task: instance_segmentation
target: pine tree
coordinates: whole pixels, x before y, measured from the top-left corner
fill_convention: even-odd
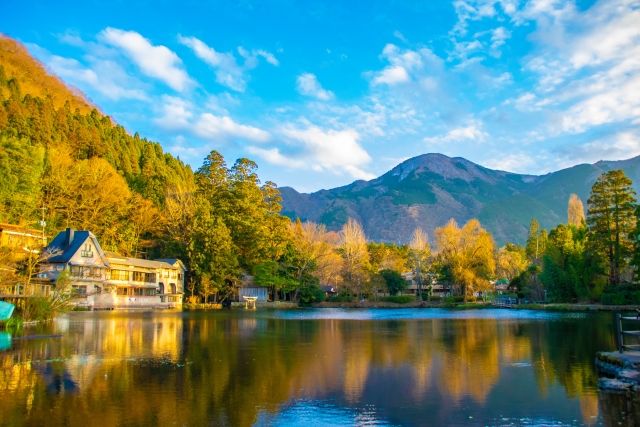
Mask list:
[[[636,202],[635,191],[631,188],[632,183],[622,170],[614,170],[601,174],[593,185],[588,203],[587,222],[591,235],[591,242],[595,251],[599,252],[607,261],[610,284],[619,284],[621,271],[627,264],[629,257],[632,253],[633,245],[630,235],[636,227],[635,206]]]

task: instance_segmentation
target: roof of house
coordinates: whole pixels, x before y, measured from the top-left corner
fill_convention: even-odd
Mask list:
[[[27,235],[40,238],[42,237],[42,231],[17,225],[5,223],[0,223],[0,232],[6,232],[4,231]]]
[[[57,254],[45,260],[48,262],[53,263],[67,263],[81,247],[88,238],[92,239],[93,243],[97,250],[98,254],[102,259],[107,267],[109,264],[104,252],[100,246],[96,236],[88,230],[74,230],[74,237],[70,245],[67,246],[67,232],[65,231],[59,233],[44,250],[43,253],[50,251]]]
[[[179,263],[186,271],[186,267],[184,264],[180,259],[174,258],[170,258],[166,259],[157,259],[154,261],[163,262],[164,262],[173,266],[175,266],[176,263]]]
[[[112,258],[108,257],[112,264],[130,265],[136,267],[141,267],[155,269],[161,268],[168,269],[177,269],[173,265],[160,261],[148,260],[133,258],[125,257],[127,258]]]

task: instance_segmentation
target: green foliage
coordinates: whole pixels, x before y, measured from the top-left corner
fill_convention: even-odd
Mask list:
[[[409,295],[398,295],[396,296],[390,296],[382,297],[381,296],[380,301],[386,302],[390,302],[400,304],[405,304],[413,302],[417,301],[416,300],[415,296]]]
[[[325,211],[322,215],[320,219],[320,223],[324,224],[330,227],[339,227],[346,223],[349,217],[346,208],[340,206],[329,210]]]
[[[395,295],[399,292],[406,290],[408,286],[408,282],[403,278],[401,274],[396,271],[389,269],[382,269],[379,273],[384,280],[388,291],[391,295]]]
[[[636,304],[640,304],[640,285],[634,284],[623,284],[617,285],[607,286],[601,296],[601,303],[604,305],[617,305]]]
[[[627,177],[622,170],[612,170],[601,175],[593,185],[590,198],[588,200],[587,222],[591,236],[591,249],[601,255],[606,262],[610,284],[618,284],[621,280],[621,271],[627,264],[627,260],[632,255],[633,245],[631,236],[636,227],[635,205],[636,206],[635,192],[632,188],[632,182]]]
[[[312,281],[308,281],[300,287],[299,294],[299,301],[301,305],[306,306],[316,303],[321,302],[325,300],[325,294],[324,290],[320,286],[317,279]]]

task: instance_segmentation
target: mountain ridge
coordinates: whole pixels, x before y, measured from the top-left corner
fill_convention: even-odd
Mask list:
[[[475,217],[494,234],[496,241],[501,245],[507,242],[524,243],[530,220],[535,217],[544,228],[551,228],[561,222],[566,222],[566,212],[569,195],[574,192],[586,203],[592,183],[603,172],[621,167],[634,182],[634,189],[640,190],[640,156],[622,160],[602,160],[592,164],[584,163],[542,175],[521,174],[487,168],[461,157],[451,157],[438,153],[427,153],[404,161],[380,176],[369,181],[358,180],[344,186],[302,194],[290,187],[280,187],[283,198],[283,213],[293,219],[298,218],[323,223],[331,230],[337,230],[350,217],[359,219],[370,239],[379,241],[407,243],[415,227],[422,226],[432,238],[434,229],[452,218],[461,223]]]

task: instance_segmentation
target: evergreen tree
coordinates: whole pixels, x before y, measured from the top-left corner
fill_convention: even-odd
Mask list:
[[[636,226],[635,207],[636,201],[634,191],[631,187],[632,183],[622,170],[614,170],[601,174],[593,185],[588,203],[587,222],[591,235],[591,242],[593,250],[601,254],[607,261],[609,284],[620,284],[620,272],[627,264],[633,249],[633,243],[630,236]]]

